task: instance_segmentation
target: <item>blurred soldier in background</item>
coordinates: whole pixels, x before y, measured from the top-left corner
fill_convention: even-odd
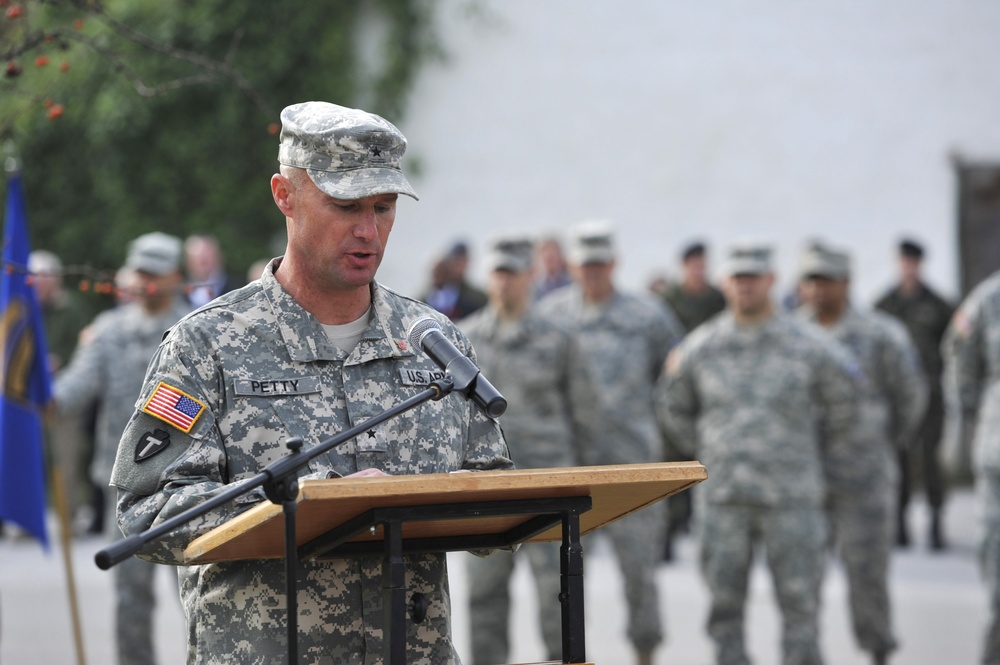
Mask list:
[[[489,273],[487,306],[458,323],[476,349],[479,365],[508,400],[508,408],[501,420],[511,457],[518,468],[546,468],[576,465],[574,446],[592,430],[596,397],[586,362],[570,334],[554,322],[538,316],[532,308],[532,241],[526,236],[512,236],[496,240],[487,259]],[[539,600],[539,622],[549,661],[561,659],[561,623],[559,542],[524,544],[516,555],[501,550],[485,558],[470,556],[467,560],[471,607],[472,664],[491,665],[507,662],[510,605],[509,582],[516,558],[527,557],[534,574]]]
[[[897,518],[897,544],[906,547],[910,541],[906,515],[911,493],[913,473],[913,455],[917,456],[931,513],[929,537],[931,549],[940,550],[946,546],[942,522],[942,511],[945,498],[945,485],[939,453],[944,421],[944,405],[941,382],[942,368],[940,346],[954,308],[924,283],[921,276],[921,267],[924,255],[923,246],[911,240],[903,240],[899,246],[899,283],[877,301],[876,307],[901,320],[906,327],[918,351],[929,387],[928,404],[922,424],[915,432],[916,440],[900,452],[900,491]]]
[[[572,229],[568,257],[575,285],[556,290],[539,303],[539,311],[571,327],[590,365],[600,396],[593,414],[600,426],[579,450],[581,463],[592,465],[657,462],[663,460],[663,446],[654,411],[653,388],[667,354],[684,333],[675,317],[652,296],[638,296],[618,291],[612,279],[616,256],[613,233],[608,223],[584,223]],[[609,525],[605,532],[610,536],[625,580],[629,614],[628,635],[636,650],[640,665],[652,664],[652,651],[663,638],[654,568],[662,550],[666,518],[662,502]]]
[[[691,333],[671,355],[658,390],[659,416],[675,443],[711,470],[698,495],[701,567],[712,598],[707,630],[715,644],[718,665],[748,665],[744,641],[744,613],[754,545],[763,542],[782,616],[783,664],[816,665],[820,663],[818,612],[826,542],[824,450],[833,452],[850,445],[857,414],[858,371],[839,344],[811,325],[777,312],[770,295],[774,281],[769,248],[757,245],[737,246],[730,256],[724,288],[729,310]]]
[[[804,318],[819,324],[851,352],[865,378],[859,397],[859,422],[852,445],[828,450],[826,473],[830,523],[845,567],[854,633],[861,648],[872,654],[875,665],[883,665],[898,646],[892,630],[888,577],[898,479],[897,449],[906,446],[923,416],[926,405],[927,389],[916,351],[904,327],[897,320],[878,312],[859,312],[848,303],[851,273],[848,255],[816,244],[803,255],[800,273],[804,305],[799,311]]]
[[[723,293],[708,281],[706,251],[705,243],[693,242],[682,251],[682,269],[680,281],[670,285],[665,293],[664,298],[683,325],[686,332],[690,332],[716,314],[724,310],[726,305]]]
[[[706,247],[703,242],[694,242],[685,247],[681,255],[682,267],[680,281],[670,284],[663,295],[665,301],[678,318],[688,333],[726,308],[724,293],[708,282]],[[698,488],[693,488],[667,499],[668,521],[664,554],[664,560],[669,561],[673,559],[673,545],[676,534],[688,531],[692,515],[692,504]],[[671,443],[665,461],[683,461],[686,456],[676,450]]]
[[[67,368],[57,379],[54,389],[56,405],[60,413],[75,413],[99,397],[95,453],[90,472],[94,482],[106,487],[110,480],[119,440],[135,408],[136,398],[140,393],[148,364],[166,331],[191,310],[182,295],[182,244],[179,238],[157,232],[140,236],[131,243],[125,267],[133,272],[137,290],[133,301],[103,313],[94,320],[88,340],[80,345]],[[155,663],[152,622],[156,565],[133,557],[115,567],[117,653],[119,665]],[[108,500],[105,522],[115,540],[122,538],[115,516],[115,500]]]
[[[1000,664],[1000,273],[995,273],[975,288],[958,308],[947,332],[943,348],[947,374],[955,381],[946,384],[958,394],[949,396],[960,408],[961,437],[969,441],[974,452],[977,494],[979,501],[982,521],[980,551],[981,570],[987,584],[989,613],[981,663],[992,665]]]

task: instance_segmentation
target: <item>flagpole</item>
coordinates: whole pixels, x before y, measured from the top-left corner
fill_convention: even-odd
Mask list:
[[[62,473],[57,460],[53,465],[51,476],[53,498],[60,524],[60,538],[62,547],[64,567],[67,583],[67,589],[75,647],[78,665],[86,665],[85,651],[82,634],[72,554],[71,524]]]
[[[52,494],[60,524],[63,558],[78,665],[85,665],[85,660],[72,557],[71,533],[66,496],[58,459],[52,461]],[[15,145],[12,139],[4,141],[2,154],[7,180],[17,182],[18,201],[12,201],[13,189],[8,182],[7,210],[11,219],[5,214],[4,224],[5,239],[7,234],[7,224],[21,223],[21,250],[25,252],[21,260],[26,266],[28,250],[26,220],[19,179],[21,169]],[[38,438],[41,465],[40,472],[40,483],[44,485],[44,413],[36,413],[34,421],[38,428],[34,433]],[[42,372],[41,380],[45,386],[41,396],[36,396],[37,401],[36,408],[42,412],[46,407],[45,402],[50,399],[50,377],[47,370],[47,363],[34,366]],[[40,540],[46,542],[44,519],[44,486],[39,494],[42,505]],[[42,342],[37,350],[40,355],[46,353],[43,334]],[[32,287],[27,285],[27,293],[34,303]],[[4,259],[9,248],[4,246]],[[38,326],[43,325],[39,317]]]

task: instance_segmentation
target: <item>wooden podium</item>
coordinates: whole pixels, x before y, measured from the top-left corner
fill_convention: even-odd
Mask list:
[[[386,665],[405,664],[405,622],[408,610],[412,620],[421,620],[420,608],[405,599],[403,553],[493,549],[529,542],[561,541],[561,592],[563,636],[563,663],[585,663],[582,536],[706,479],[706,470],[698,461],[623,465],[302,481],[299,487],[296,527],[298,555],[304,558],[331,558],[381,553],[383,557],[383,593],[385,614]],[[284,557],[284,518],[281,506],[267,502],[253,508],[190,543],[183,554],[189,564]]]

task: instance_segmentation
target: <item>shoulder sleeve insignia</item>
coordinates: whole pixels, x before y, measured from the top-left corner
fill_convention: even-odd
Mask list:
[[[142,434],[136,444],[134,460],[137,464],[147,460],[158,453],[163,451],[170,443],[170,436],[168,432],[160,429],[155,429],[151,432],[146,432]]]
[[[141,410],[187,433],[191,430],[197,420],[202,414],[206,408],[203,403],[180,390],[164,383],[160,382]]]

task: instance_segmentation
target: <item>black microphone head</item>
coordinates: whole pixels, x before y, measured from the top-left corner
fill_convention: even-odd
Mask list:
[[[442,330],[441,324],[435,319],[429,316],[425,316],[417,319],[412,322],[407,331],[407,338],[412,347],[418,348],[422,348],[421,342],[424,334],[431,330]]]

